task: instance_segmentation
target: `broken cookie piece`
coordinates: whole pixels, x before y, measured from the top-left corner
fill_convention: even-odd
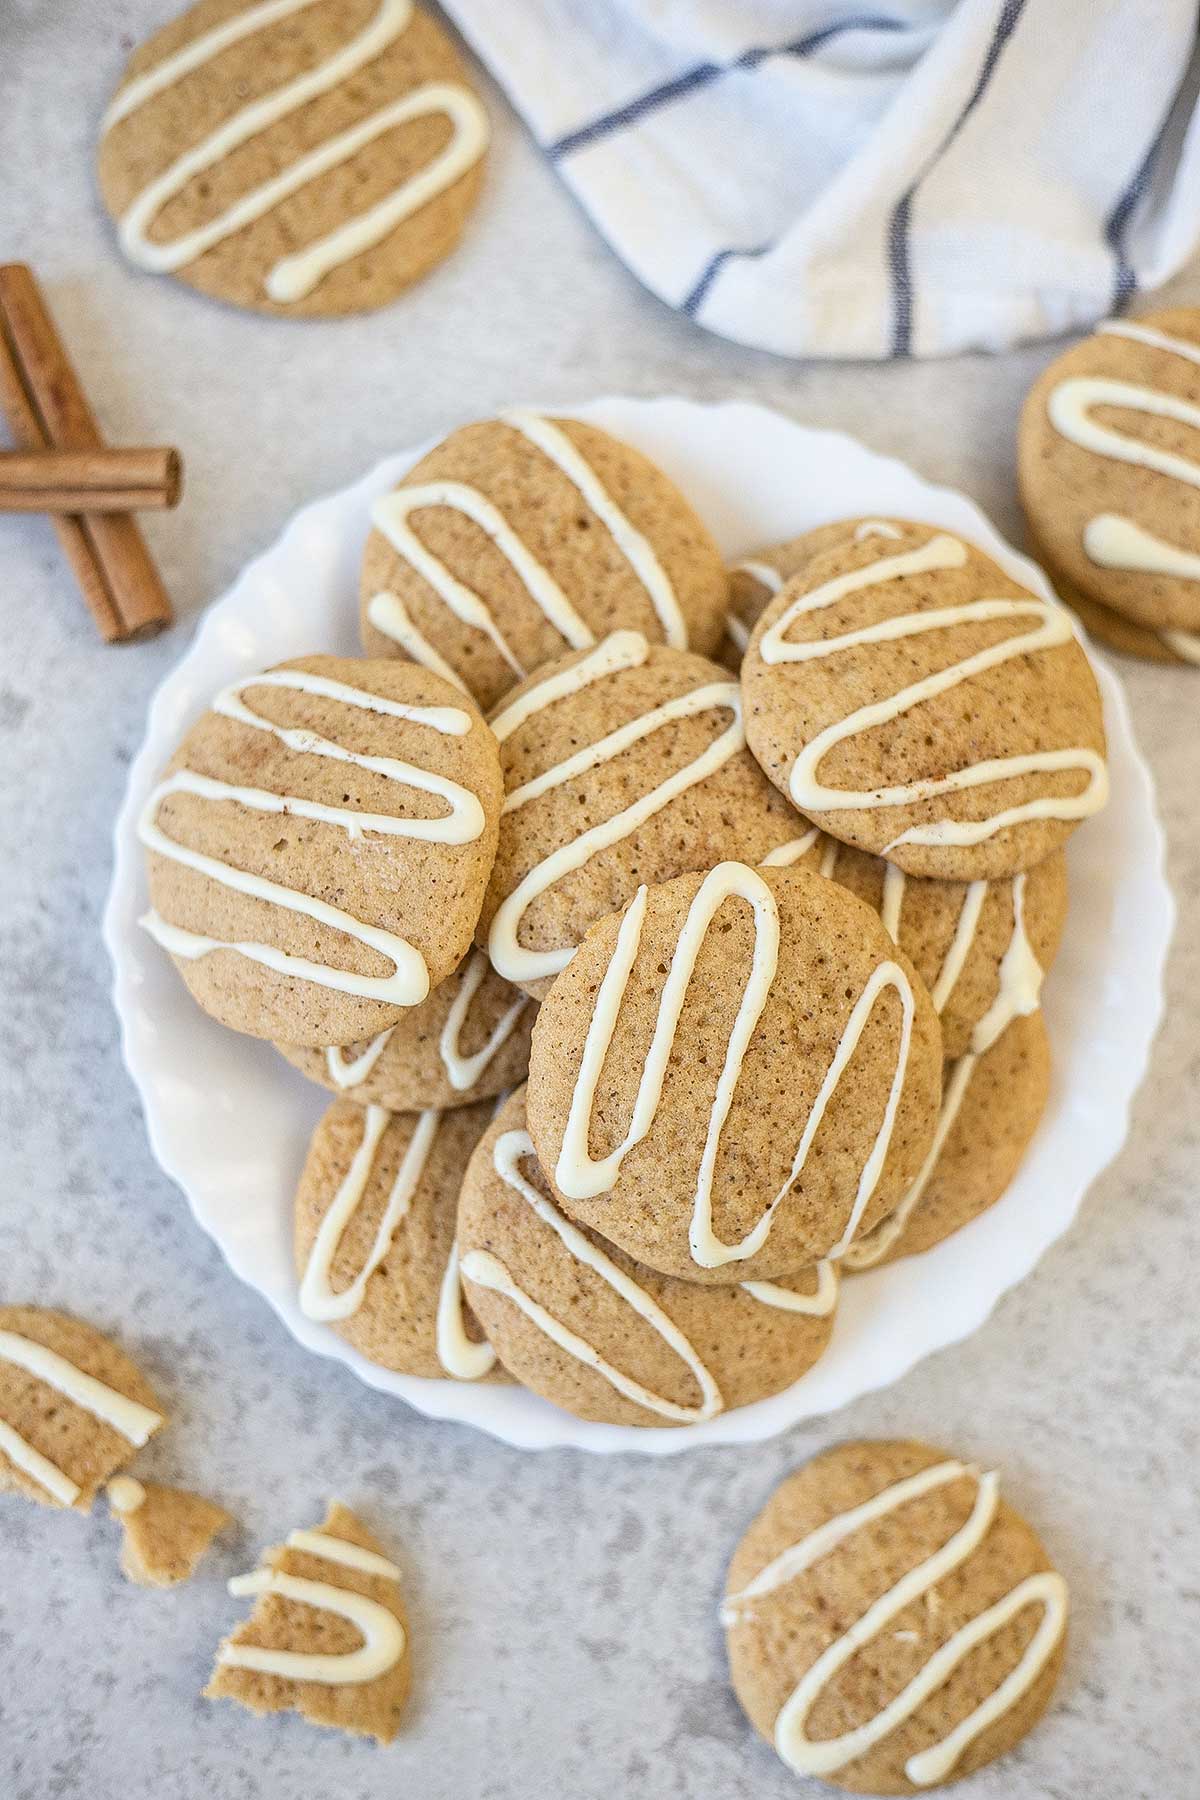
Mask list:
[[[222,1507],[198,1494],[120,1475],[108,1483],[106,1494],[112,1514],[120,1520],[123,1530],[121,1569],[129,1580],[141,1586],[167,1589],[189,1579],[216,1535],[231,1522],[231,1517]]]

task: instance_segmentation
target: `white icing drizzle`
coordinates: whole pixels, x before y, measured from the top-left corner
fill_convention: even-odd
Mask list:
[[[768,1281],[749,1281],[740,1284],[744,1291],[761,1303],[779,1310],[807,1316],[824,1317],[832,1313],[837,1302],[839,1283],[837,1268],[833,1262],[827,1259],[816,1263],[817,1285],[813,1295],[801,1294],[790,1288]]]
[[[445,800],[449,811],[431,820],[369,813],[216,780],[185,768],[165,778],[150,794],[138,823],[139,840],[149,849],[238,892],[307,916],[352,938],[393,963],[393,974],[383,977],[359,975],[289,954],[267,943],[220,941],[169,923],[152,909],[140,923],[173,956],[194,960],[217,950],[231,950],[272,969],[340,992],[402,1006],[416,1005],[429,994],[428,970],[419,952],[400,935],[367,924],[326,902],[191,849],[168,837],[156,823],[161,802],[173,793],[185,793],[218,802],[231,801],[256,811],[307,818],[338,826],[354,841],[366,832],[455,845],[476,841],[486,827],[479,797],[458,783],[399,759],[358,754],[310,730],[278,726],[246,705],[241,697],[248,688],[275,687],[330,699],[355,709],[405,720],[447,735],[461,736],[470,731],[470,715],[457,708],[411,706],[299,669],[280,669],[245,677],[220,691],[211,710],[243,725],[268,732],[296,754],[313,755],[356,767]]]
[[[706,779],[745,747],[739,684],[730,680],[709,683],[680,694],[592,743],[509,793],[502,811],[509,815],[544,793],[612,759],[673,721],[723,709],[732,715],[730,723],[694,760],[665,778],[624,809],[563,844],[533,868],[499,906],[489,927],[488,948],[494,968],[508,980],[521,984],[557,974],[572,959],[576,945],[538,951],[519,944],[520,923],[534,901],[600,851],[624,839],[686,791]],[[547,678],[504,709],[492,721],[493,731],[502,742],[533,714],[618,671],[640,666],[648,654],[647,641],[640,633],[624,630],[613,633],[576,664]]]
[[[353,1282],[339,1293],[332,1288],[331,1269],[343,1234],[363,1199],[374,1168],[379,1146],[393,1115],[380,1106],[365,1108],[361,1141],[348,1170],[320,1224],[309,1255],[299,1290],[300,1307],[307,1317],[325,1322],[347,1318],[361,1309],[370,1278],[388,1255],[397,1227],[407,1215],[430,1154],[441,1114],[429,1109],[420,1114],[389,1193],[369,1255]]]
[[[821,836],[820,828],[814,826],[801,837],[790,840],[767,853],[761,860],[759,867],[789,867],[801,860],[816,844]]]
[[[331,1079],[339,1090],[346,1090],[356,1087],[366,1080],[377,1064],[393,1035],[394,1027],[389,1027],[367,1042],[361,1052],[349,1062],[346,1063],[344,1050],[336,1045],[326,1048],[326,1066]]]
[[[746,559],[735,565],[733,572],[744,574],[766,589],[773,595],[779,592],[784,583],[782,573],[772,565],[757,559]]]
[[[495,1352],[487,1342],[473,1340],[466,1331],[463,1308],[464,1300],[460,1270],[458,1245],[453,1243],[440,1286],[436,1320],[436,1347],[439,1362],[448,1375],[459,1380],[481,1380],[492,1370],[496,1362]]]
[[[452,136],[431,162],[363,212],[275,265],[266,276],[265,293],[280,303],[296,302],[311,293],[328,273],[381,242],[398,225],[454,183],[478,161],[488,142],[487,116],[473,92],[458,83],[424,83],[298,157],[275,176],[246,193],[216,217],[169,242],[152,241],[149,232],[162,209],[192,181],[252,139],[352,77],[404,33],[412,15],[411,0],[381,0],[377,12],[363,30],[317,66],[235,112],[156,176],[128,207],[118,226],[122,248],[136,265],[155,272],[176,271],[262,217],[298,190],[351,158],[384,133],[417,118],[440,112],[451,122]],[[181,80],[238,41],[313,5],[316,0],[268,0],[196,39],[119,92],[101,124],[105,133],[155,95]]]
[[[881,536],[900,541],[903,534],[893,523],[878,519],[869,519],[861,522],[854,531],[854,541],[859,542],[873,536]]]
[[[988,881],[978,880],[967,885],[951,943],[938,974],[932,993],[935,1010],[941,1015],[961,974],[974,941],[989,888]],[[1024,929],[1014,883],[1014,935]],[[1018,877],[1023,895],[1025,877],[1023,873]],[[1004,964],[1002,960],[1001,969],[1002,985]]]
[[[744,654],[748,646],[751,633],[749,628],[737,615],[730,611],[726,615],[725,626],[727,634],[737,650]]]
[[[1173,630],[1166,630],[1158,634],[1164,643],[1182,660],[1190,664],[1200,665],[1200,633],[1191,633]]]
[[[139,1510],[144,1504],[147,1498],[146,1491],[141,1482],[128,1475],[118,1475],[108,1482],[105,1490],[110,1509],[114,1515],[127,1516]]]
[[[684,1406],[655,1394],[605,1360],[593,1347],[520,1288],[503,1262],[489,1251],[470,1249],[462,1259],[462,1274],[471,1282],[505,1296],[562,1350],[595,1371],[625,1398],[657,1415],[683,1424],[707,1420],[722,1410],[723,1403],[717,1384],[683,1333],[658,1304],[524,1177],[520,1165],[522,1158],[534,1155],[532,1142],[526,1130],[504,1132],[495,1143],[492,1162],[500,1178],[527,1201],[542,1222],[554,1232],[573,1257],[596,1274],[647,1323],[688,1368],[701,1392],[699,1406]]]
[[[9,1330],[0,1330],[0,1358],[49,1386],[90,1415],[113,1428],[132,1445],[143,1446],[164,1421],[162,1415],[105,1384],[41,1343]],[[0,1452],[64,1505],[72,1505],[83,1490],[66,1473],[22,1438],[12,1427],[0,1420]]]
[[[978,1061],[978,1054],[967,1053],[952,1065],[945,1087],[935,1135],[924,1163],[896,1210],[847,1249],[844,1259],[847,1268],[856,1272],[875,1266],[887,1255],[905,1231],[927,1188],[961,1108],[963,1100]]]
[[[613,953],[597,994],[555,1170],[556,1185],[571,1198],[589,1198],[612,1190],[626,1154],[645,1137],[655,1118],[688,987],[706,935],[723,901],[736,896],[747,902],[754,912],[755,940],[752,964],[733,1025],[710,1116],[697,1177],[689,1239],[692,1257],[699,1267],[716,1268],[754,1255],[767,1240],[778,1208],[797,1181],[828,1106],[882,992],[893,989],[902,1003],[901,1042],[884,1116],[863,1169],[843,1234],[829,1256],[843,1255],[875,1190],[887,1153],[907,1068],[914,1010],[912,989],[901,967],[890,960],[876,966],[855,1003],[807,1119],[788,1177],[752,1229],[733,1245],[719,1240],[712,1224],[712,1185],[720,1138],[740,1076],[743,1058],[767,999],[778,961],[779,923],[775,899],[756,871],[729,861],[708,872],[695,895],[681,929],[662,994],[626,1137],[599,1160],[590,1157],[588,1144],[596,1091],[640,944],[649,891],[642,887],[623,915]]]
[[[944,1683],[975,1646],[985,1642],[1029,1605],[1040,1605],[1043,1617],[1019,1661],[999,1685],[939,1742],[909,1758],[904,1771],[913,1786],[924,1787],[945,1779],[973,1740],[1011,1708],[1036,1681],[1062,1636],[1066,1621],[1067,1589],[1062,1577],[1051,1570],[1034,1573],[962,1627],[933,1652],[917,1674],[881,1711],[861,1726],[830,1739],[812,1740],[806,1736],[807,1719],[821,1694],[840,1670],[908,1607],[969,1559],[989,1531],[999,1503],[998,1477],[949,1460],[889,1486],[863,1504],[834,1517],[779,1555],[721,1609],[725,1624],[735,1626],[754,1614],[756,1604],[806,1571],[860,1529],[940,1487],[967,1476],[979,1484],[970,1518],[946,1543],[902,1577],[815,1660],[782,1707],[775,1724],[775,1747],[785,1763],[799,1775],[828,1776],[860,1757],[904,1723]]]
[[[450,1084],[457,1092],[465,1092],[474,1086],[511,1036],[530,1001],[523,995],[518,995],[506,1009],[482,1047],[468,1057],[460,1049],[461,1033],[472,1001],[486,977],[489,966],[487,957],[477,949],[472,951],[458,990],[445,1021],[439,1042],[439,1052]]]
[[[1025,930],[1024,905],[1027,876],[1023,871],[1012,880],[1013,931],[999,968],[997,994],[989,1010],[973,1029],[971,1051],[978,1057],[996,1042],[1010,1023],[1018,1016],[1028,1016],[1038,1010],[1044,975]]]
[[[337,1654],[298,1652],[230,1642],[222,1645],[217,1658],[222,1665],[275,1675],[285,1679],[329,1685],[351,1685],[372,1681],[392,1670],[403,1654],[407,1634],[392,1610],[367,1596],[335,1584],[301,1578],[268,1566],[230,1580],[227,1590],[235,1597],[257,1597],[267,1593],[339,1615],[353,1624],[362,1633],[363,1643],[353,1651]],[[398,1581],[400,1572],[393,1563],[373,1552],[320,1531],[295,1531],[288,1537],[288,1546],[376,1577]]]
[[[883,700],[859,707],[818,733],[798,754],[789,777],[789,791],[796,806],[806,814],[906,806],[940,795],[1035,773],[1078,771],[1089,775],[1085,789],[1073,796],[1042,796],[979,820],[940,819],[904,830],[887,847],[888,853],[903,844],[967,846],[983,842],[1005,828],[1034,819],[1074,820],[1088,816],[1104,804],[1109,786],[1104,760],[1096,751],[1081,747],[990,758],[940,777],[866,791],[825,787],[818,777],[821,761],[839,744],[886,723],[988,669],[1071,641],[1075,631],[1065,607],[1030,596],[1019,599],[982,599],[946,607],[895,615],[831,637],[792,642],[784,636],[797,619],[821,612],[852,593],[918,574],[962,567],[968,553],[960,540],[939,532],[916,549],[889,556],[836,577],[796,599],[760,637],[757,653],[769,665],[819,660],[853,646],[893,641],[967,623],[1028,617],[1035,622],[1028,631],[1017,633],[908,685]]]
[[[464,681],[430,641],[416,627],[401,596],[390,590],[380,590],[367,602],[367,618],[378,630],[401,646],[411,660],[421,664],[450,682],[465,694],[469,691]]]
[[[519,680],[526,673],[498,626],[486,600],[459,578],[421,542],[410,522],[410,514],[423,508],[444,506],[463,513],[483,530],[516,575],[543,616],[572,649],[588,648],[596,641],[593,633],[552,574],[541,564],[493,502],[475,488],[456,481],[432,481],[399,488],[375,501],[371,510],[372,523],[460,621],[485,635]],[[503,412],[499,418],[537,447],[571,483],[603,526],[647,593],[669,645],[686,649],[687,631],[674,589],[652,546],[613,501],[590,466],[558,424],[532,411],[516,409]],[[387,592],[373,597],[367,608],[368,619],[382,634],[392,637],[417,659],[433,665],[429,653],[442,658],[416,629],[398,596]]]

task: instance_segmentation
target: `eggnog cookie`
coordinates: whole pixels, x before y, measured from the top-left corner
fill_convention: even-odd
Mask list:
[[[1134,622],[1123,614],[1088,598],[1058,571],[1051,571],[1054,585],[1059,596],[1080,618],[1089,636],[1124,655],[1177,666],[1200,666],[1200,634],[1177,630],[1153,630]]]
[[[775,597],[756,627],[742,669],[748,743],[769,775],[813,821],[838,839],[889,858],[911,874],[959,881],[1009,876],[1040,861],[1107,798],[1103,723],[1095,679],[1065,609],[1034,597],[966,541],[930,526],[873,521],[873,530],[817,557]]]
[[[753,1724],[792,1770],[861,1794],[912,1795],[965,1776],[1016,1746],[1046,1710],[1060,1672],[1068,1606],[1067,1585],[1052,1568],[1038,1535],[999,1495],[999,1477],[913,1441],[856,1441],[825,1451],[781,1483],[732,1556],[723,1611],[734,1691]]]
[[[787,800],[770,784],[745,746],[739,687],[720,666],[687,652],[650,644],[637,632],[622,629],[592,648],[547,664],[512,694],[490,722],[499,741],[506,791],[497,852],[478,933],[499,973],[541,998],[594,921],[624,906],[641,884],[662,882],[735,855],[757,863],[808,829]]]
[[[166,1422],[159,1401],[139,1371],[118,1347],[88,1324],[58,1312],[38,1307],[0,1306],[0,1492],[16,1493],[43,1504],[89,1511],[98,1489]]]
[[[255,1597],[253,1613],[222,1644],[204,1697],[231,1699],[259,1715],[294,1710],[313,1723],[389,1743],[396,1737],[411,1678],[407,1623],[399,1586],[400,1569],[384,1555],[378,1541],[349,1509],[333,1501],[320,1529],[292,1531],[285,1544],[267,1550],[261,1567],[228,1583],[231,1595]]]
[[[691,875],[639,892],[623,913],[595,924],[546,998],[534,1028],[528,1101],[529,1130],[558,1205],[654,1270],[698,1282],[731,1283],[784,1276],[843,1250],[896,1206],[922,1165],[936,1126],[941,1090],[941,1036],[926,988],[870,909],[834,884],[804,870],[756,870],[725,862],[705,876]]]
[[[269,314],[334,316],[382,306],[436,264],[454,247],[478,193],[488,120],[451,42],[434,20],[405,0],[203,0],[135,51],[103,120],[99,159],[100,188],[127,257],[142,270],[169,274],[214,297]]]
[[[717,648],[723,630],[728,584],[719,551],[688,503],[665,475],[635,449],[582,421],[517,410],[458,429],[421,460],[394,492],[375,501],[362,576],[362,627],[367,653],[405,655],[460,683],[488,708],[545,661],[591,644],[618,625],[635,629],[654,641],[707,653]]]
[[[301,1309],[308,1317],[327,1323],[372,1363],[408,1374],[476,1380],[491,1373],[496,1358],[463,1306],[455,1244],[455,1214],[468,1158],[496,1109],[489,1102],[450,1111],[397,1114],[339,1099],[326,1111],[314,1135],[296,1197],[294,1247]]]
[[[440,678],[410,664],[311,655],[226,687],[186,737],[143,810],[138,833],[148,852],[151,911],[142,923],[169,952],[197,1001],[220,1022],[251,1035],[306,1046],[348,1045],[386,1030],[452,972],[469,946],[495,850],[501,782],[495,741],[473,705]]]
[[[572,1224],[555,1205],[525,1129],[525,1095],[514,1094],[478,1145],[468,1168],[459,1207],[458,1244],[464,1288],[504,1366],[530,1389],[584,1419],[632,1426],[670,1426],[696,1423],[781,1390],[800,1377],[822,1353],[831,1333],[838,1286],[834,1267],[826,1262],[780,1282],[709,1287],[656,1274],[595,1235]]]
[[[967,1054],[947,1065],[941,1118],[926,1164],[895,1212],[848,1248],[842,1267],[860,1271],[931,1248],[994,1204],[1008,1188],[1033,1137],[1048,1099],[1051,1072],[1049,1046],[1041,1012],[1015,1019],[982,1055]]]
[[[1053,361],[1032,388],[1022,414],[1018,451],[1021,492],[1031,529],[1050,570],[1085,598],[1151,633],[1179,633],[1194,641],[1185,660],[1200,661],[1200,457],[1196,450],[1200,418],[1200,308],[1152,313],[1136,321],[1111,321]]]
[[[531,1000],[493,972],[484,953],[474,948],[448,979],[440,984],[423,1003],[406,1011],[397,1024],[361,1043],[321,1049],[276,1045],[285,1058],[312,1080],[360,1105],[375,1104],[396,1112],[462,1106],[509,1090],[524,1080],[528,1067],[530,1033],[536,1008]]]
[[[220,1506],[198,1494],[120,1475],[108,1483],[106,1493],[110,1509],[123,1528],[121,1570],[136,1585],[159,1588],[176,1586],[190,1578],[216,1535],[231,1523],[230,1515]]]

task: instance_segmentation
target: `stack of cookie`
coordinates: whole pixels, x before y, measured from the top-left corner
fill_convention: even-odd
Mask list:
[[[975,547],[929,524],[846,520],[760,554],[729,575],[701,520],[658,468],[593,426],[520,411],[454,432],[375,506],[362,576],[363,660],[310,656],[229,686],[185,740],[143,812],[152,906],[146,922],[202,1005],[228,1026],[276,1041],[289,1061],[336,1096],[315,1133],[296,1200],[295,1245],[299,1304],[385,1368],[431,1377],[517,1381],[584,1418],[641,1426],[683,1425],[781,1390],[808,1369],[830,1340],[840,1274],[929,1248],[993,1202],[1011,1179],[1046,1099],[1049,1058],[1038,998],[1066,916],[1065,837],[1105,800],[1104,738],[1096,683],[1065,612],[1025,590]]]

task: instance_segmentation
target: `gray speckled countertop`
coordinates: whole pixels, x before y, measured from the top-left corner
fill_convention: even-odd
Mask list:
[[[0,1503],[0,1792],[6,1799],[377,1800],[551,1800],[783,1798],[801,1789],[744,1723],[727,1685],[715,1606],[729,1549],[779,1477],[814,1448],[842,1434],[915,1433],[1003,1467],[1007,1493],[1042,1526],[1075,1591],[1069,1667],[1054,1712],[1016,1756],[958,1790],[984,1800],[1193,1800],[1200,1788],[1195,1702],[1200,1649],[1198,1209],[1200,886],[1195,675],[1123,664],[1140,738],[1157,777],[1181,919],[1169,974],[1172,1004],[1124,1153],[1093,1190],[1075,1227],[971,1341],[928,1360],[892,1390],[762,1447],[651,1460],[512,1452],[469,1430],[427,1422],[298,1349],[259,1299],[235,1282],[151,1157],[117,1044],[98,925],[109,874],[109,829],[152,688],[182,650],[201,609],[306,499],[347,482],[385,452],[527,394],[573,400],[605,391],[753,397],[815,424],[838,426],[973,494],[1007,532],[1018,535],[1010,449],[1021,394],[1051,351],[883,368],[792,366],[705,336],[645,295],[609,253],[496,98],[496,142],[485,202],[461,252],[405,301],[364,322],[294,326],[242,316],[123,267],[92,191],[94,124],[127,47],[173,10],[170,0],[0,0],[0,256],[35,262],[113,440],[178,439],[189,463],[185,508],[147,526],[181,614],[174,631],[140,648],[103,649],[72,591],[45,521],[0,520],[1,987],[4,1165],[0,1218],[0,1295],[55,1303],[117,1330],[173,1403],[174,1425],[145,1457],[152,1475],[192,1482],[223,1499],[243,1525],[191,1587],[163,1597],[129,1588],[117,1574],[115,1525]],[[415,1694],[402,1738],[382,1753],[285,1718],[262,1723],[197,1698],[217,1639],[238,1613],[221,1584],[278,1533],[315,1518],[331,1491],[362,1511],[403,1561],[416,1649]],[[1170,297],[1200,302],[1200,267]]]

